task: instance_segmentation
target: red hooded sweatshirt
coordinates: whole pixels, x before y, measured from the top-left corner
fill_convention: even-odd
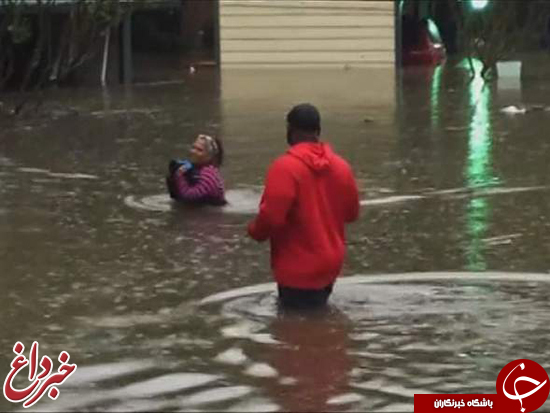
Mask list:
[[[359,203],[357,187],[351,168],[347,162],[333,152],[327,143],[300,143],[290,148],[286,154],[278,158],[270,167],[267,176],[258,216],[249,224],[248,231],[250,236],[258,241],[271,240],[271,264],[277,283],[287,287],[306,289],[321,289],[334,281],[341,271],[345,253],[345,224],[357,219],[359,211]]]

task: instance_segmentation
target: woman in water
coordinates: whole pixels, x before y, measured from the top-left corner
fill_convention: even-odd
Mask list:
[[[169,174],[166,180],[169,193],[172,199],[186,203],[194,204],[225,205],[227,202],[225,198],[224,184],[219,169],[223,162],[223,157],[224,153],[222,144],[220,140],[207,135],[200,134],[191,147],[189,160],[177,161],[179,160],[172,160],[169,165]]]

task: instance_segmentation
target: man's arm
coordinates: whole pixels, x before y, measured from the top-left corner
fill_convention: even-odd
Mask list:
[[[356,181],[354,177],[353,173],[350,168],[348,182],[347,181],[348,204],[346,210],[346,214],[345,219],[346,223],[350,223],[358,219],[360,210],[360,203],[358,190]]]
[[[287,215],[294,202],[297,192],[296,183],[292,175],[285,164],[284,159],[276,160],[270,168],[268,172],[258,215],[248,226],[248,234],[257,241],[264,241],[270,238],[274,232],[283,226],[287,221]]]

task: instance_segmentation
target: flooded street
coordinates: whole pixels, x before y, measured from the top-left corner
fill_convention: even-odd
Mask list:
[[[509,361],[527,357],[550,369],[548,314],[550,310],[550,176],[549,149],[550,111],[542,109],[512,116],[500,110],[511,105],[550,107],[549,86],[540,81],[525,79],[521,91],[484,85],[478,77],[469,82],[462,68],[411,69],[399,77],[393,91],[394,73],[353,71],[314,74],[307,72],[256,72],[225,78],[207,68],[179,83],[137,85],[127,90],[63,90],[55,92],[51,101],[63,109],[47,116],[3,122],[0,129],[0,285],[2,290],[0,377],[8,375],[14,342],[22,341],[27,355],[33,340],[40,342],[40,354],[56,359],[63,349],[79,369],[62,385],[56,402],[43,398],[35,408],[41,411],[413,411],[414,393],[495,393],[496,376]],[[326,314],[279,315],[270,273],[268,246],[256,244],[246,236],[246,225],[256,210],[267,165],[285,149],[285,113],[300,100],[310,100],[321,109],[324,137],[354,168],[362,196],[361,218],[348,232],[348,259]],[[187,209],[172,204],[165,192],[164,177],[169,158],[182,157],[198,132],[212,132],[225,140],[227,162],[223,169],[230,205],[222,209]],[[358,76],[368,80],[359,87],[328,94],[322,82]],[[0,410],[23,410],[1,399]],[[28,387],[25,372],[18,388]]]

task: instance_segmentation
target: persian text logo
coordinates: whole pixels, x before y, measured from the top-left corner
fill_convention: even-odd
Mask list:
[[[66,351],[62,351],[57,358],[61,364],[56,373],[52,374],[53,364],[49,356],[43,356],[39,364],[43,371],[37,374],[39,344],[35,341],[32,345],[29,360],[22,354],[25,347],[21,342],[17,342],[13,347],[13,351],[17,356],[12,360],[10,372],[5,380],[3,390],[5,398],[9,401],[15,403],[24,402],[23,407],[27,408],[32,406],[42,398],[47,393],[52,400],[56,400],[59,394],[59,390],[55,387],[61,385],[69,376],[75,372],[77,368],[76,364],[68,364],[70,356]],[[29,372],[28,379],[33,383],[26,388],[19,390],[13,387],[13,381],[18,372],[27,366],[29,364]]]
[[[519,410],[523,413],[533,412],[542,406],[547,400],[550,393],[550,385],[548,375],[542,366],[532,360],[524,359],[520,359],[507,364],[501,371],[498,376],[496,385],[498,394],[507,398],[510,402],[508,405],[511,411],[515,411]],[[530,383],[528,386],[524,383]],[[528,374],[529,376],[521,374]]]

